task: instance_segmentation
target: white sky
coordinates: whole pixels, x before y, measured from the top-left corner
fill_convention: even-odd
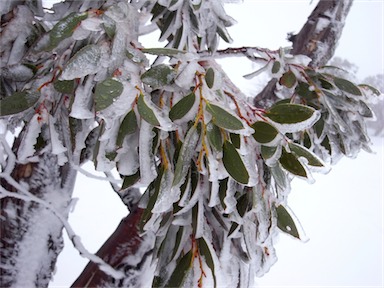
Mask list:
[[[356,160],[342,159],[328,175],[314,175],[316,183],[311,185],[299,180],[295,181],[288,203],[296,214],[310,239],[308,243],[301,243],[282,234],[276,247],[279,260],[265,277],[258,279],[259,287],[383,287],[383,172],[383,138],[375,139],[376,154],[361,153]],[[301,0],[295,1],[279,1],[245,0],[243,4],[228,4],[227,13],[237,20],[238,24],[229,30],[232,37],[235,41],[231,46],[259,46],[273,49],[290,44],[285,41],[287,32],[298,32],[318,1]],[[363,1],[355,0],[346,24],[336,55],[355,63],[359,67],[358,78],[362,78],[384,72],[384,44],[383,30],[384,24],[384,1]],[[125,209],[110,188],[108,184],[79,175],[75,197],[80,197],[74,213],[70,217],[70,221],[88,249],[95,252],[115,228],[125,213]],[[66,248],[59,257],[58,270],[54,280],[50,287],[68,287],[78,275],[87,261],[81,258],[66,240]],[[252,66],[238,58],[229,67],[232,76],[241,75],[234,80],[242,86],[250,87],[240,76],[252,72]],[[221,47],[226,47],[224,42]]]

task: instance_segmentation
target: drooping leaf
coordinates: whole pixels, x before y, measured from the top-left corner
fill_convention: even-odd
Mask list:
[[[275,155],[277,148],[278,147],[271,147],[262,145],[261,148],[261,154],[264,160],[266,160],[272,157],[274,156],[272,155]]]
[[[176,266],[174,270],[166,284],[165,287],[183,287],[183,284],[189,272],[192,267],[193,261],[193,254],[191,250],[183,256],[179,261]]]
[[[138,98],[137,105],[138,111],[141,117],[147,122],[154,126],[159,126],[160,124],[155,114],[151,108],[145,103],[144,96],[143,94],[140,94]]]
[[[231,142],[227,141],[225,141],[223,148],[223,163],[225,168],[229,174],[233,178],[238,182],[243,184],[247,184],[249,180],[249,174],[239,154],[234,146]]]
[[[176,236],[173,252],[171,259],[173,259],[175,257],[180,245],[182,236],[183,235],[184,227],[182,226],[180,226],[176,234]]]
[[[324,165],[320,159],[314,154],[307,149],[295,143],[289,143],[289,147],[294,154],[295,154],[299,157],[303,157],[307,159],[308,161],[308,165],[313,166],[320,167],[324,167]]]
[[[206,72],[205,76],[205,80],[206,82],[208,87],[211,88],[212,88],[214,84],[214,80],[215,74],[213,69],[212,68],[208,68],[208,70]]]
[[[49,34],[50,44],[50,48],[54,48],[55,47],[63,40],[71,36],[73,33],[76,27],[80,24],[82,20],[86,19],[88,17],[88,13],[87,12],[79,13],[73,12],[61,20],[57,23],[55,25],[52,29]]]
[[[268,110],[266,114],[269,118],[275,122],[282,124],[291,124],[303,122],[311,118],[316,110],[310,107],[298,104],[278,104],[280,105],[275,105]]]
[[[41,94],[37,92],[29,93],[26,91],[22,91],[20,92],[16,92],[13,94],[5,98],[0,100],[0,116],[7,116],[19,113],[24,111],[34,106],[37,102]]]
[[[124,118],[120,126],[116,140],[116,145],[120,148],[126,135],[132,134],[136,132],[137,128],[137,122],[136,115],[134,111],[135,110],[130,110]]]
[[[60,80],[71,80],[89,75],[94,74],[98,72],[100,68],[100,62],[102,54],[102,50],[100,46],[93,44],[91,44],[86,46],[81,49],[69,60],[67,64],[64,68],[60,77]]]
[[[240,130],[244,128],[244,127],[241,121],[235,116],[228,112],[224,109],[218,106],[213,104],[207,103],[206,108],[206,109],[212,116],[212,121],[218,126],[225,129],[236,130]]]
[[[382,95],[381,94],[381,92],[377,89],[369,85],[365,84],[362,84],[358,85],[358,87],[362,87],[361,88],[370,90],[372,93],[378,96]]]
[[[211,269],[214,282],[214,286],[215,288],[217,284],[215,272],[215,267],[212,255],[211,256],[211,252],[204,238],[203,237],[198,239],[198,246],[200,254],[201,255],[204,257],[206,262],[207,266]]]
[[[228,186],[228,181],[229,177],[228,177],[224,179],[219,181],[219,196],[221,204],[224,209],[226,209],[226,203],[225,205],[224,199],[225,199]]]
[[[174,178],[172,186],[178,185],[184,179],[188,172],[193,154],[195,153],[195,148],[197,144],[199,137],[198,129],[193,125],[188,131],[179,153],[174,173]]]
[[[236,149],[240,149],[241,143],[240,135],[239,134],[231,133],[230,132],[230,136],[231,142],[234,146]]]
[[[221,152],[222,151],[223,141],[221,132],[219,127],[214,124],[211,122],[209,122],[206,126],[206,130],[208,138],[208,140],[210,144],[217,152]]]
[[[279,81],[280,84],[286,86],[288,88],[292,88],[295,84],[297,80],[295,74],[290,70],[286,72],[282,75],[282,76]]]
[[[190,110],[194,104],[196,98],[194,93],[190,93],[175,104],[171,109],[169,113],[169,117],[172,121],[180,119],[186,115]]]
[[[362,94],[360,90],[356,85],[351,82],[347,80],[342,78],[334,77],[334,82],[335,84],[339,89],[351,94],[358,96],[361,96]]]
[[[286,170],[295,175],[307,178],[307,173],[304,167],[293,153],[290,153],[282,149],[282,154],[279,160],[280,163]]]
[[[127,176],[125,176],[123,181],[122,188],[123,190],[128,188],[135,184],[140,178],[140,170],[138,170],[135,174]]]
[[[160,64],[152,67],[141,75],[141,80],[146,84],[150,86],[155,89],[158,88],[168,85],[173,81],[176,75],[176,71],[169,66],[164,64]]]
[[[271,171],[271,173],[276,183],[281,189],[285,189],[287,186],[288,180],[286,175],[282,169],[280,165],[276,165],[272,167],[270,167]]]
[[[299,82],[295,89],[296,93],[301,97],[307,100],[312,100],[317,98],[317,93],[314,91],[310,89],[310,85],[308,83],[299,81]]]
[[[300,239],[300,236],[294,221],[293,219],[287,210],[281,205],[280,205],[276,207],[277,217],[277,225],[279,229],[288,234],[289,234],[294,237]]]
[[[279,132],[278,131],[275,127],[268,123],[263,121],[257,121],[251,126],[255,131],[252,136],[253,136],[256,141],[263,144],[268,143],[274,140],[277,136]]]
[[[95,104],[95,111],[100,111],[107,108],[108,107],[120,96],[123,91],[124,88],[122,83],[118,81],[111,78],[108,78],[103,81],[97,84],[95,88],[94,98]]]
[[[273,64],[272,69],[272,73],[275,74],[278,72],[279,72],[281,65],[282,64],[278,61],[275,61]]]

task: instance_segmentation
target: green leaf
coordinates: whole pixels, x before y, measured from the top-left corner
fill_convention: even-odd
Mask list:
[[[87,18],[88,17],[88,13],[87,12],[79,13],[73,12],[61,20],[57,23],[55,25],[52,29],[49,34],[50,42],[50,47],[48,48],[53,48],[57,46],[61,41],[71,36],[76,28],[81,22],[83,20]]]
[[[304,82],[299,82],[297,86],[296,85],[296,90],[295,90],[298,95],[304,99],[308,100],[312,100],[317,98],[317,94],[315,91],[311,91],[310,89],[310,85],[308,83]]]
[[[151,108],[145,103],[144,96],[143,94],[140,94],[138,98],[137,105],[138,111],[140,115],[145,121],[154,126],[159,126],[160,124],[155,114]]]
[[[97,84],[95,88],[94,98],[95,104],[95,109],[96,111],[100,111],[107,108],[108,107],[120,96],[123,91],[124,88],[122,83],[118,81],[111,78],[108,78],[103,81]]]
[[[295,74],[290,70],[283,74],[279,81],[280,84],[286,86],[288,88],[292,88],[295,84],[297,80]]]
[[[37,102],[40,96],[40,93],[36,92],[32,93],[29,93],[25,91],[20,91],[22,92],[16,92],[13,94],[5,98],[0,100],[0,116],[7,116],[19,113],[24,111],[34,106]]]
[[[289,147],[293,153],[299,157],[303,157],[307,159],[308,161],[308,165],[313,166],[320,167],[324,167],[324,165],[320,159],[314,154],[307,149],[295,143],[289,143]]]
[[[377,89],[376,88],[366,84],[362,84],[358,85],[358,87],[362,87],[361,88],[370,90],[372,93],[378,96],[382,95],[381,94],[381,92]]]
[[[303,122],[311,118],[316,110],[310,107],[298,104],[280,104],[274,106],[267,111],[265,115],[275,122],[282,124],[291,124]]]
[[[282,149],[282,154],[279,160],[279,161],[283,167],[284,168],[291,173],[295,175],[307,178],[307,174],[305,169],[298,159],[297,158],[293,153],[286,152],[285,149]]]
[[[266,160],[274,156],[276,152],[277,148],[278,147],[271,147],[262,145],[261,148],[261,154],[264,160]]]
[[[174,173],[174,178],[172,186],[178,185],[184,179],[188,172],[191,162],[192,157],[195,152],[195,148],[199,139],[199,134],[197,129],[194,125],[188,131],[179,153]]]
[[[236,117],[222,108],[218,106],[213,104],[207,103],[206,108],[206,109],[212,116],[212,121],[218,126],[224,129],[236,130],[240,130],[244,128],[244,127],[241,121]]]
[[[169,113],[169,117],[172,121],[180,119],[183,117],[190,111],[194,104],[196,98],[194,93],[190,93],[175,104],[171,109]]]
[[[63,80],[72,80],[76,78],[80,78],[89,75],[94,74],[98,72],[100,68],[100,62],[102,54],[102,50],[101,47],[95,44],[91,44],[86,46],[81,49],[69,60],[67,64],[64,68],[60,77]]]
[[[230,136],[231,142],[234,146],[236,149],[240,149],[241,141],[240,136],[239,134],[231,133],[230,132]]]
[[[251,126],[255,131],[252,136],[253,136],[256,141],[262,144],[268,143],[274,140],[277,136],[279,132],[278,131],[275,127],[266,122],[262,121],[257,121]]]
[[[116,23],[113,19],[109,17],[104,13],[103,16],[103,27],[107,35],[110,39],[113,39],[115,35],[116,29]]]
[[[241,158],[233,144],[228,141],[225,141],[223,148],[223,163],[225,168],[229,174],[234,179],[238,182],[243,184],[247,184],[249,180],[249,175],[247,170]]]
[[[59,81],[61,80],[56,80],[53,84],[55,90],[61,93],[67,94],[71,94],[74,92],[75,84],[74,80],[65,80]]]
[[[123,182],[122,187],[121,189],[123,190],[130,187],[136,183],[140,178],[140,170],[138,170],[135,174],[127,176],[125,176]]]
[[[217,284],[215,272],[215,267],[212,255],[211,256],[211,252],[204,238],[199,238],[198,240],[198,244],[200,255],[201,255],[205,258],[205,262],[212,272],[212,274],[214,282],[214,286],[215,288]]]
[[[282,64],[278,61],[275,61],[273,64],[272,69],[272,73],[275,74],[278,72],[279,72],[281,65]]]
[[[191,250],[183,256],[179,261],[176,266],[171,276],[167,282],[165,286],[166,287],[182,287],[188,273],[192,267],[193,263],[193,255]]]
[[[358,96],[361,96],[362,94],[359,88],[351,82],[345,79],[334,77],[334,82],[335,84],[339,89],[351,94]]]
[[[292,218],[288,211],[281,205],[280,205],[276,208],[277,216],[277,225],[279,229],[288,234],[289,234],[294,237],[300,239],[299,233],[293,219]]]
[[[137,122],[136,115],[134,111],[135,110],[131,110],[124,118],[120,126],[116,140],[116,145],[121,148],[124,139],[126,135],[132,134],[136,132],[137,128]]]
[[[223,141],[221,132],[219,127],[214,124],[211,122],[209,122],[206,126],[206,131],[208,138],[208,140],[210,144],[217,152],[221,152],[222,151]]]
[[[286,174],[284,172],[280,166],[281,165],[276,165],[272,167],[270,167],[271,173],[276,183],[281,189],[285,189],[287,187],[287,183],[288,183]]]
[[[224,199],[225,199],[228,186],[228,181],[229,177],[228,177],[224,179],[219,181],[219,196],[221,204],[224,210],[226,209],[226,205],[224,201]]]
[[[211,88],[212,88],[214,84],[214,80],[215,74],[213,69],[212,68],[208,68],[208,70],[206,72],[205,76],[205,80],[206,82],[208,87]]]
[[[179,54],[184,54],[187,52],[172,48],[145,48],[140,50],[144,53],[145,53],[153,55],[162,56],[175,56]]]
[[[180,245],[183,233],[184,227],[182,226],[180,226],[176,234],[176,236],[173,252],[171,259],[173,259],[176,255],[178,249]]]
[[[146,84],[150,86],[155,89],[158,88],[168,85],[173,81],[176,75],[176,71],[169,66],[164,64],[159,64],[161,65],[154,66],[152,67],[141,75],[141,80]]]

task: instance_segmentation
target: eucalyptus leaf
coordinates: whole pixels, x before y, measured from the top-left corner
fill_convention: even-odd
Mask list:
[[[206,126],[206,131],[209,143],[210,143],[211,147],[213,147],[217,152],[221,152],[222,151],[223,143],[222,135],[219,127],[214,124],[211,122],[209,122]]]
[[[291,88],[296,84],[297,80],[295,74],[290,70],[283,74],[279,81],[280,84],[286,86],[287,88]]]
[[[132,134],[136,132],[137,128],[137,122],[136,115],[134,111],[135,110],[130,110],[124,118],[119,128],[118,134],[116,140],[116,145],[120,148],[126,135]]]
[[[184,54],[187,52],[172,48],[144,48],[140,50],[144,53],[145,53],[153,55],[162,56],[175,56],[179,54]]]
[[[160,124],[155,114],[151,108],[145,103],[144,96],[143,94],[140,94],[138,98],[137,105],[138,111],[140,115],[145,121],[154,126],[159,126]]]
[[[61,80],[56,80],[53,84],[55,90],[61,93],[67,94],[71,94],[74,92],[75,84],[74,80],[65,80],[59,81]]]
[[[280,158],[279,161],[283,168],[284,168],[291,173],[295,175],[307,178],[307,173],[304,167],[293,153],[286,152],[285,149],[282,149],[282,153]]]
[[[362,94],[360,90],[356,85],[351,82],[347,80],[342,78],[334,77],[334,82],[335,84],[339,89],[351,94],[358,96],[361,96]]]
[[[277,150],[277,147],[275,146],[271,147],[262,145],[261,148],[261,154],[264,160],[270,159],[270,158],[274,156]]]
[[[215,272],[215,267],[212,255],[207,243],[206,242],[204,238],[199,238],[197,242],[198,242],[198,246],[200,254],[201,255],[205,258],[205,261],[207,265],[210,269],[211,270],[214,282],[214,287],[218,286],[217,285],[216,277]]]
[[[314,154],[307,149],[295,143],[289,143],[289,147],[291,151],[299,157],[303,157],[307,159],[308,161],[308,165],[313,166],[320,167],[324,167],[324,165],[322,161]]]
[[[205,80],[207,84],[208,87],[211,88],[213,87],[214,83],[215,74],[213,69],[212,68],[208,68],[208,70],[206,72],[205,76]]]
[[[288,234],[289,234],[294,237],[300,239],[300,236],[297,228],[293,219],[287,210],[281,205],[280,205],[276,207],[277,217],[277,225],[279,229]]]
[[[279,61],[275,61],[273,64],[272,69],[272,73],[275,74],[280,71],[281,63]]]
[[[366,84],[362,84],[358,85],[358,87],[362,87],[361,88],[370,90],[372,93],[378,96],[382,95],[381,94],[381,92],[377,89],[376,88]]]
[[[169,117],[172,121],[180,119],[186,115],[190,110],[193,106],[196,98],[194,93],[190,93],[175,104],[171,109],[169,113]]]
[[[34,106],[37,102],[40,97],[40,93],[38,92],[29,93],[26,91],[19,91],[21,92],[16,92],[13,94],[5,98],[0,100],[0,115],[1,117],[16,114],[24,111]]]
[[[108,107],[120,96],[123,91],[124,88],[122,83],[118,81],[111,78],[108,78],[103,81],[97,84],[95,88],[94,98],[95,104],[95,111],[100,111],[107,108]]]
[[[224,142],[223,151],[223,163],[225,168],[229,174],[234,179],[238,182],[243,184],[247,184],[249,180],[249,174],[240,156],[235,147],[231,142],[227,141]]]
[[[213,104],[207,103],[206,108],[206,109],[212,116],[212,121],[218,126],[224,129],[235,130],[240,130],[244,128],[244,127],[241,121],[236,117],[222,108],[218,106]]]
[[[183,284],[193,264],[193,254],[191,250],[185,254],[179,261],[176,266],[174,270],[166,284],[165,287],[183,287]]]
[[[275,105],[266,112],[266,114],[269,118],[275,122],[282,124],[293,124],[303,122],[311,118],[316,110],[310,107],[304,105],[296,104],[278,104],[280,105]]]
[[[251,126],[255,131],[252,136],[253,136],[256,141],[262,144],[268,143],[274,140],[277,136],[279,132],[278,131],[275,127],[268,123],[263,121],[258,121],[251,125]]]
[[[71,36],[76,28],[81,22],[83,20],[87,18],[88,17],[88,13],[87,12],[79,13],[73,12],[61,20],[57,23],[55,25],[52,29],[49,34],[50,45],[50,49],[55,47],[63,40]]]
[[[169,66],[164,64],[160,64],[152,67],[141,75],[141,80],[146,84],[150,86],[155,89],[158,88],[171,84],[171,83],[174,79],[176,75],[176,71]]]

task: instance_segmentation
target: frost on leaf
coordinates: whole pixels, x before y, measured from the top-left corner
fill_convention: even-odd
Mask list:
[[[119,95],[120,96],[123,90],[123,84],[120,82],[111,78],[109,78],[97,84],[95,88],[94,98],[95,104],[95,111],[99,111],[104,109],[111,105],[116,99]]]
[[[36,92],[32,93],[28,93],[27,91],[23,91],[19,92],[16,92],[13,94],[1,100],[0,101],[0,117],[13,115],[24,111],[34,106],[37,102],[40,96],[40,93]]]

